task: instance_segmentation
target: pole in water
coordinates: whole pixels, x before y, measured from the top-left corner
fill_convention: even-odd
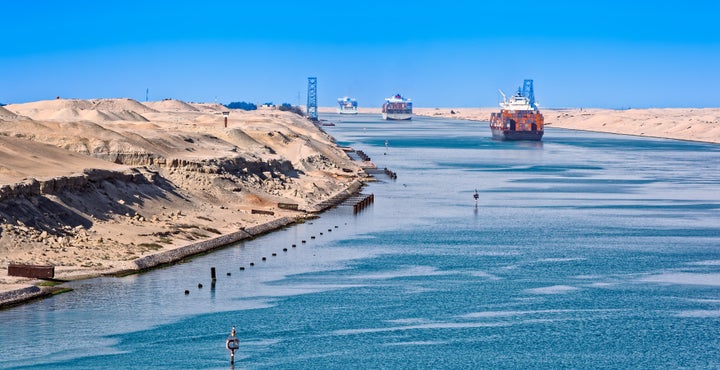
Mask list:
[[[388,150],[389,144],[388,140],[386,138],[385,145],[386,149],[385,154],[386,155],[388,154]]]
[[[235,350],[239,349],[239,339],[236,334],[236,330],[234,326],[233,326],[230,335],[227,337],[226,342],[226,347],[230,352],[230,360],[231,364],[234,364],[234,354]]]
[[[475,201],[475,206],[477,207],[479,196],[477,189],[475,189],[475,192],[473,196]]]

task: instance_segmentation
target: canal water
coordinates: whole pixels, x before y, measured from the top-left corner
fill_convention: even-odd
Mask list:
[[[233,368],[720,368],[720,146],[716,145],[547,128],[543,143],[491,141],[487,123],[415,117],[411,122],[386,122],[373,115],[320,116],[337,124],[324,128],[342,144],[364,151],[378,166],[398,173],[395,180],[380,171],[363,192],[374,194],[374,203],[355,215],[351,207],[338,207],[315,219],[169,267],[122,278],[101,278],[71,283],[75,291],[0,312],[0,368],[163,368],[232,369],[223,342],[234,325],[242,342]],[[210,267],[217,268],[217,282],[210,283]]]

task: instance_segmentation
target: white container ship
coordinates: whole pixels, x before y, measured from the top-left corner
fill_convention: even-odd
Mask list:
[[[412,104],[411,99],[404,98],[399,94],[392,96],[394,97],[384,99],[386,100],[382,107],[382,115],[383,119],[388,120],[410,120],[412,117]]]

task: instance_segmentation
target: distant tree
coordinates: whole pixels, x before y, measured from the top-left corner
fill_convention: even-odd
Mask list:
[[[301,107],[297,106],[292,106],[292,105],[288,103],[284,103],[280,105],[278,109],[282,111],[288,111],[292,112],[301,116],[304,116],[304,112],[302,111]]]
[[[242,101],[243,102],[232,102],[224,106],[230,109],[239,109],[249,111],[253,110],[257,110],[257,106],[255,104]]]

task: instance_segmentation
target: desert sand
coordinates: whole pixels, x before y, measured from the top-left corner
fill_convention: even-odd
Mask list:
[[[559,128],[603,132],[619,134],[683,140],[716,143],[720,143],[720,108],[653,108],[646,109],[611,110],[607,109],[540,109],[544,116],[546,125]],[[422,116],[488,121],[492,112],[497,112],[500,108],[414,108],[414,114]]]
[[[372,163],[353,161],[331,138],[310,121],[292,113],[273,110],[244,111],[227,109],[219,104],[195,104],[172,100],[142,103],[131,99],[99,99],[91,100],[57,99],[0,107],[0,304],[14,303],[49,292],[50,288],[36,288],[41,281],[8,275],[9,263],[55,265],[55,279],[70,280],[138,270],[177,260],[186,255],[214,248],[307,218],[358,190],[364,181],[372,180],[363,170]],[[297,209],[279,208],[281,204],[297,205]],[[226,128],[223,112],[229,112]]]

